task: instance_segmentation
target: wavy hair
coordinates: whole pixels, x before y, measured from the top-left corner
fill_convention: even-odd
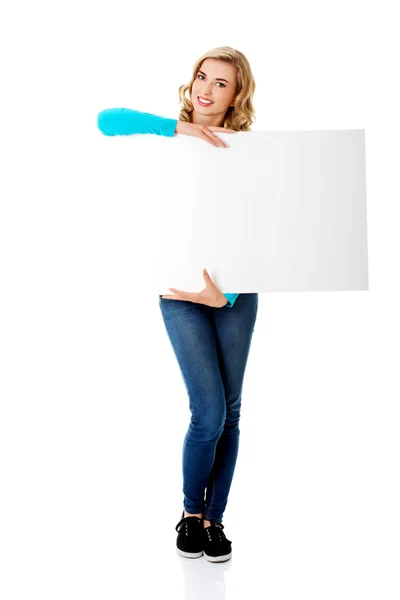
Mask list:
[[[256,86],[249,62],[243,53],[228,46],[223,46],[211,50],[202,55],[195,64],[193,70],[192,78],[190,82],[179,87],[179,102],[182,106],[178,119],[187,122],[191,122],[191,115],[194,109],[191,99],[186,97],[186,91],[188,90],[191,97],[192,87],[198,72],[204,60],[210,58],[223,60],[237,67],[237,84],[234,105],[229,107],[224,118],[223,127],[233,129],[237,131],[251,131],[250,127],[255,119],[255,112],[252,100]]]

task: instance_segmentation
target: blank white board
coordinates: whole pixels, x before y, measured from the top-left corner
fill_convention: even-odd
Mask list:
[[[124,142],[125,151],[135,154],[135,179],[132,183],[142,190],[146,187],[146,209],[142,214],[143,226],[150,236],[152,279],[155,293],[165,294],[170,286],[188,292],[201,291],[205,286],[202,271],[206,267],[214,282],[223,293],[283,292],[343,290],[368,290],[368,268],[365,159],[365,130],[331,130],[326,131],[248,132],[216,134],[230,147],[217,148],[199,138],[177,135],[172,138],[150,135],[133,136],[134,142]]]

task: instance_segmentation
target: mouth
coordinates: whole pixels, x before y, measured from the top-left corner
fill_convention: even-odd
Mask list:
[[[211,106],[214,102],[212,101],[203,102],[201,97],[198,96],[197,99],[198,103],[203,107]],[[205,98],[204,100],[206,100]]]

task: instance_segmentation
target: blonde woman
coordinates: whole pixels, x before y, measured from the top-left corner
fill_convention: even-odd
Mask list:
[[[239,445],[239,426],[243,381],[258,309],[258,293],[224,294],[217,288],[204,269],[203,274],[206,286],[202,292],[191,293],[169,288],[175,294],[159,296],[161,314],[188,393],[191,419],[183,444],[183,512],[175,529],[178,533],[176,545],[179,554],[189,559],[203,556],[213,562],[227,561],[232,555],[231,541],[226,538],[222,521],[235,468]],[[142,133],[150,133],[172,137],[176,133],[198,137],[215,146],[224,148],[225,144],[214,134],[221,132],[250,131],[254,115],[252,100],[256,88],[249,63],[242,52],[226,46],[208,51],[196,61],[190,82],[178,88],[181,108],[178,120],[124,108],[114,108],[101,111],[98,116],[98,126],[104,135],[128,135]]]

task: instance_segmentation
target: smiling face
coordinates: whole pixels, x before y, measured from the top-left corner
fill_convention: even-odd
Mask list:
[[[192,116],[193,123],[215,126],[223,126],[226,113],[230,106],[233,106],[236,92],[237,82],[237,67],[223,60],[217,59],[207,58],[202,63],[197,73],[192,86],[191,99],[194,109]],[[198,97],[203,99],[213,101],[205,106],[201,104]]]

